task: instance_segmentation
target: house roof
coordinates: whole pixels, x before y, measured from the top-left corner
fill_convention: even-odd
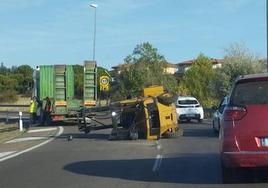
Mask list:
[[[173,68],[177,68],[179,66],[176,64],[174,64],[166,62],[165,67],[167,68],[168,67]]]
[[[119,64],[119,65],[111,67],[111,68],[115,70],[116,69],[128,67],[132,64]],[[165,65],[165,67],[177,68],[179,66],[176,64],[174,64],[166,62]]]
[[[115,70],[116,69],[128,67],[131,65],[129,64],[119,64],[119,65],[111,67],[111,68]]]
[[[191,59],[193,60],[189,60],[181,62],[176,65],[180,66],[187,65],[192,65],[196,59]],[[214,64],[218,64],[223,62],[223,59],[210,58],[210,59],[213,65]]]

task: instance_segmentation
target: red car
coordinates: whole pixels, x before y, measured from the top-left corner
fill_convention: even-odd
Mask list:
[[[230,97],[229,103],[227,105],[224,112],[221,124],[222,126],[220,132],[220,147],[222,170],[222,177],[224,182],[234,181],[237,172],[245,167],[268,167],[268,74],[257,75],[248,75],[239,77],[236,81]]]

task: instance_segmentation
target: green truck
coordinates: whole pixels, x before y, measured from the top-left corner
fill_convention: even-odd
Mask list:
[[[61,121],[76,118],[80,110],[84,107],[89,108],[96,105],[97,97],[97,69],[96,62],[90,61],[85,61],[83,67],[83,75],[84,79],[83,84],[83,97],[78,99],[75,95],[75,80],[74,65],[42,65],[37,68],[34,73],[34,96],[36,96],[39,103],[42,108],[41,113],[41,118],[45,111],[46,99],[49,99],[51,102],[51,106],[49,114],[49,119],[53,121]]]

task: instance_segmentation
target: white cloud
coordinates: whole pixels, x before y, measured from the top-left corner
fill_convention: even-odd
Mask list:
[[[31,7],[40,6],[44,4],[45,2],[45,0],[0,0],[0,10],[2,11],[6,11],[22,9]]]
[[[257,0],[223,0],[221,4],[222,4],[222,7],[229,11],[234,13],[238,11],[244,7],[250,4],[259,3],[255,1]]]

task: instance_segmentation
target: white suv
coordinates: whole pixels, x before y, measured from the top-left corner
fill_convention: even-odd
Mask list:
[[[196,98],[192,97],[181,97],[179,96],[176,101],[176,109],[178,122],[180,120],[187,120],[188,122],[192,120],[190,119],[195,119],[199,121],[201,123],[204,117],[204,113],[203,108],[200,104]]]

